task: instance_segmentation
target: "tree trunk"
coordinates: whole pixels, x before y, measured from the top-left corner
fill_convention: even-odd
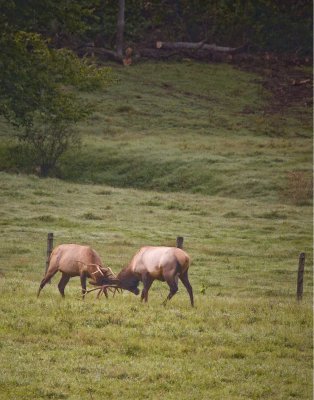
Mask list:
[[[118,56],[118,57],[123,58],[123,46],[124,42],[123,38],[124,36],[125,16],[125,0],[119,0],[119,7],[117,23],[117,27],[116,46],[116,52]]]

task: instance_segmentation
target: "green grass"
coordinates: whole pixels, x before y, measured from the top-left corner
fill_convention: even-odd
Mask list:
[[[310,399],[312,391],[312,301],[311,210],[309,206],[299,207],[270,203],[179,193],[171,194],[67,183],[51,179],[1,174],[1,298],[0,350],[2,363],[0,380],[1,398],[6,399],[67,399],[133,398],[229,399]],[[191,310],[186,292],[183,287],[165,308],[161,304],[168,291],[164,283],[153,283],[148,304],[140,304],[139,298],[129,293],[98,301],[91,295],[84,303],[80,298],[79,279],[72,279],[66,290],[66,300],[61,299],[56,286],[57,278],[43,290],[40,298],[36,300],[36,292],[44,270],[47,231],[55,232],[55,244],[70,242],[91,244],[101,255],[104,261],[116,271],[123,267],[142,244],[174,245],[177,234],[185,236],[185,248],[193,259],[189,274],[196,298],[196,308]],[[304,299],[300,304],[295,301],[297,263],[300,250],[307,252]]]
[[[67,154],[59,166],[59,173],[68,180],[42,179],[32,175],[0,173],[0,322],[0,399],[146,399],[176,399],[279,400],[312,398],[313,319],[312,314],[313,275],[311,194],[307,187],[312,161],[310,111],[304,108],[288,109],[280,115],[263,113],[270,95],[261,89],[258,76],[235,70],[230,66],[198,64],[187,62],[182,64],[141,64],[117,71],[120,81],[105,92],[89,95],[98,104],[90,123],[80,126],[84,145],[80,153]],[[45,287],[38,300],[36,294],[44,270],[48,232],[54,232],[56,243],[89,243],[115,272],[119,271],[142,245],[175,245],[176,236],[184,236],[184,248],[191,256],[190,280],[194,290],[196,307],[190,308],[188,295],[181,284],[178,293],[165,308],[161,304],[169,292],[165,283],[155,282],[150,290],[148,304],[141,304],[138,297],[126,292],[109,299],[96,300],[92,293],[83,303],[80,297],[79,278],[72,278],[66,289],[66,299],[62,300],[57,288],[58,277]],[[299,253],[304,251],[306,255],[303,302],[296,302],[296,275]],[[0,148],[1,167],[15,172],[13,153],[8,151],[8,142],[4,135]],[[6,124],[1,122],[0,129],[3,135]]]

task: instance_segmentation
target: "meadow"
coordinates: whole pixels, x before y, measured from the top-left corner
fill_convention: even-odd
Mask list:
[[[180,63],[145,63],[123,69],[114,66],[117,82],[105,90],[84,96],[95,103],[95,110],[89,121],[79,126],[82,136],[82,148],[66,153],[58,166],[58,178],[41,179],[34,175],[13,173],[15,164],[23,163],[13,151],[15,143],[6,133],[8,127],[1,121],[0,167],[1,225],[0,263],[0,399],[99,399],[103,398],[174,399],[312,399],[313,329],[312,302],[313,285],[311,172],[312,168],[312,125],[311,110],[303,104],[294,104],[278,112],[268,112],[273,97],[261,84],[262,76],[241,71],[229,65],[208,65],[187,61]],[[155,282],[150,290],[148,304],[141,304],[139,298],[128,292],[98,300],[90,293],[85,301],[81,300],[79,278],[72,279],[66,289],[66,299],[62,299],[57,290],[58,277],[45,287],[37,300],[36,293],[45,268],[47,232],[54,232],[55,244],[68,243],[88,244],[98,251],[105,263],[117,273],[142,245],[175,245],[176,236],[184,236],[184,249],[191,255],[190,280],[195,294],[195,308],[191,308],[187,292],[179,284],[179,292],[164,308],[161,304],[168,294],[167,284]],[[300,251],[306,253],[303,301],[296,302],[296,275]]]

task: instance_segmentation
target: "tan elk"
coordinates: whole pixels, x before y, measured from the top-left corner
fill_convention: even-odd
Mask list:
[[[83,299],[86,292],[86,279],[91,278],[90,283],[98,286],[116,282],[115,276],[109,267],[104,267],[98,253],[90,247],[76,244],[63,244],[55,247],[51,254],[48,267],[44,277],[41,282],[37,295],[37,298],[43,288],[58,271],[62,273],[62,276],[59,282],[58,287],[60,293],[64,298],[64,290],[71,277],[80,276]],[[106,297],[108,292],[104,291]]]
[[[190,298],[191,305],[194,306],[193,291],[188,278],[188,271],[190,263],[190,258],[188,254],[181,249],[173,247],[161,247],[147,246],[140,249],[132,259],[128,266],[123,269],[112,282],[88,291],[99,290],[99,294],[108,288],[125,289],[137,295],[139,294],[138,284],[142,280],[144,287],[141,294],[141,300],[147,302],[148,298],[148,292],[154,280],[164,281],[168,284],[170,291],[164,303],[164,304],[174,296],[178,290],[178,277],[186,288]]]

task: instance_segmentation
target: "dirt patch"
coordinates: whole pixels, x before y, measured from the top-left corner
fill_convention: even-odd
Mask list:
[[[264,55],[262,56],[240,60],[235,60],[235,63],[240,69],[257,73],[262,76],[262,84],[266,89],[272,93],[272,98],[264,112],[275,113],[281,112],[286,108],[295,106],[312,107],[313,103],[313,80],[310,62],[308,59],[300,60],[285,58],[280,58],[277,56]]]
[[[266,89],[270,90],[273,96],[269,111],[275,112],[279,112],[284,108],[297,105],[302,106],[309,107],[313,105],[312,88],[312,79],[308,74],[301,70],[277,68],[279,69],[273,69],[270,76],[264,76],[263,84]]]

